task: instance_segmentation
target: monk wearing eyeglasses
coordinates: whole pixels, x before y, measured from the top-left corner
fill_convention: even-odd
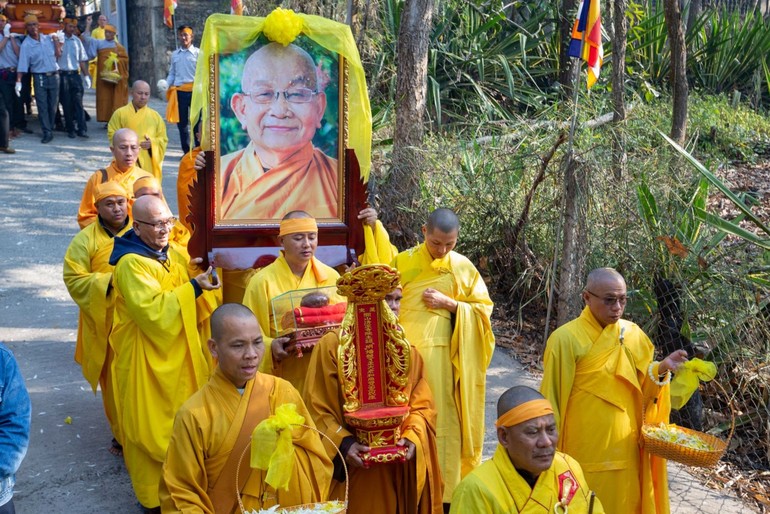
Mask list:
[[[276,219],[291,211],[303,209],[316,218],[337,218],[339,213],[338,200],[339,181],[337,159],[326,155],[312,143],[316,130],[321,128],[327,100],[312,57],[304,50],[292,44],[285,47],[276,43],[269,43],[252,54],[244,65],[240,92],[233,95],[230,105],[250,141],[246,148],[223,156],[221,162],[222,201],[220,215],[222,219]],[[202,158],[195,165],[204,162]]]
[[[162,466],[171,435],[174,416],[179,407],[208,380],[211,371],[205,345],[199,337],[197,307],[200,302],[209,303],[214,290],[220,287],[218,281],[212,278],[212,269],[194,276],[188,271],[188,261],[169,245],[169,234],[176,222],[164,200],[147,194],[134,202],[132,230],[114,240],[114,247],[109,263],[114,266],[113,283],[116,293],[113,328],[109,341],[116,355],[113,368],[117,383],[119,420],[123,434],[123,450],[126,467],[136,496],[145,511],[154,512],[159,506],[158,487]]]
[[[541,392],[551,402],[560,438],[557,448],[579,462],[591,487],[595,490],[607,512],[621,512],[631,514],[669,514],[666,461],[644,451],[639,444],[644,413],[648,422],[667,422],[670,410],[670,374],[688,359],[685,350],[677,350],[659,362],[654,360],[654,347],[647,335],[635,323],[621,319],[627,302],[627,288],[624,278],[612,268],[598,268],[589,273],[582,297],[586,305],[578,318],[558,328],[548,339],[543,360],[544,370]]]

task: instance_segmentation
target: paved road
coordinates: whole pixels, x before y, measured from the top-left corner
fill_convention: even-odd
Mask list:
[[[61,281],[61,263],[68,243],[77,231],[76,214],[84,183],[93,171],[109,163],[110,156],[103,124],[94,121],[89,124],[90,140],[70,139],[58,131],[52,144],[40,144],[39,126],[36,121],[30,125],[39,132],[36,136],[26,135],[12,142],[19,153],[0,157],[0,245],[3,257],[0,267],[0,340],[7,342],[18,358],[33,401],[32,437],[29,452],[17,477],[15,500],[19,514],[35,514],[47,512],[100,513],[139,512],[122,461],[107,452],[110,436],[99,397],[93,394],[73,359],[78,312]],[[738,501],[702,487],[684,469],[671,465],[671,511],[677,514],[713,513],[729,514],[753,511]],[[493,424],[496,397],[515,383],[537,384],[504,349],[497,348],[488,376],[486,454],[491,455],[495,448]],[[163,189],[170,193],[168,199],[172,211],[176,212],[175,184],[177,163],[181,155],[176,127],[171,125],[168,130],[171,141],[164,168]],[[88,111],[94,114],[93,93],[86,93]],[[151,105],[162,112],[163,103],[153,99]]]

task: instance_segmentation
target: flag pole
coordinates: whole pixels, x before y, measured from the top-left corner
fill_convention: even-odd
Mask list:
[[[576,58],[574,56],[572,63],[573,70],[571,74],[574,78],[573,85],[573,110],[568,138],[568,146],[562,170],[564,172],[568,169],[572,161],[574,137],[577,119],[577,108],[579,97],[579,89],[581,62],[585,45],[586,29],[581,32],[581,41],[580,56]],[[553,302],[555,291],[559,249],[561,242],[561,234],[563,222],[566,200],[562,194],[562,206],[558,224],[556,228],[556,237],[552,262],[551,279],[549,290],[543,342],[547,343],[549,333],[551,316],[553,308]]]
[[[176,22],[176,18],[175,13],[171,15],[172,21],[172,28],[175,39],[176,44],[176,48],[178,51],[179,47],[179,38],[177,37]]]

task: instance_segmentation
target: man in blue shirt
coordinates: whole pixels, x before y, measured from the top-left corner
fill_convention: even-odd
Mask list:
[[[31,415],[31,403],[26,387],[13,354],[6,346],[0,343],[0,514],[14,514],[13,491],[15,480],[15,475],[26,453],[29,442]]]
[[[22,86],[21,80],[25,73],[32,73],[35,93],[35,99],[43,133],[42,143],[49,143],[53,138],[53,129],[59,94],[59,68],[57,60],[61,55],[62,43],[54,37],[40,33],[38,21],[36,15],[27,15],[24,19],[27,31],[27,36],[21,46],[17,70],[16,93],[20,95]]]
[[[60,100],[63,106],[65,126],[69,139],[77,136],[88,138],[85,116],[82,103],[84,90],[84,86],[90,88],[90,78],[87,67],[88,57],[81,41],[75,34],[77,19],[67,18],[64,22],[64,40],[61,55],[58,60],[60,71]]]
[[[198,56],[200,50],[192,44],[193,40],[193,32],[191,27],[185,25],[178,27],[178,37],[180,45],[171,55],[171,64],[167,80],[169,88],[168,96],[176,94],[178,109],[178,127],[182,148],[185,155],[190,151],[189,114],[192,95],[192,87],[194,80]],[[195,147],[201,145],[195,129]]]

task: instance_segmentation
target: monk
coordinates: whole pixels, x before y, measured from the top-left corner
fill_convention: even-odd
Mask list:
[[[211,268],[190,279],[186,260],[168,245],[170,230],[175,221],[164,201],[148,194],[134,203],[132,229],[115,241],[109,264],[115,266],[113,282],[116,292],[116,302],[112,332],[109,340],[116,354],[113,369],[117,380],[119,419],[123,432],[124,458],[134,491],[141,505],[151,511],[159,506],[158,489],[162,465],[171,435],[174,415],[180,406],[209,379],[210,369],[197,329],[196,299],[220,286],[212,282]]]
[[[273,324],[271,300],[277,296],[293,290],[334,286],[339,278],[337,271],[321,262],[314,256],[318,243],[318,229],[316,221],[311,215],[303,211],[293,211],[286,215],[281,221],[278,239],[283,249],[276,260],[256,273],[249,281],[243,299],[243,304],[250,308],[257,318],[269,349],[262,363],[260,370],[286,379],[301,392],[310,360],[307,355],[299,358],[293,353],[288,353],[285,347],[290,343],[289,337],[269,338]]]
[[[223,156],[221,160],[220,173],[223,186],[219,215],[223,219],[275,219],[292,210],[304,209],[316,218],[337,218],[340,211],[338,195],[340,184],[337,159],[326,155],[312,145],[312,140],[323,119],[327,101],[312,58],[302,49],[292,44],[285,47],[277,43],[268,43],[252,54],[244,65],[240,92],[233,95],[230,106],[251,140],[246,148]],[[201,169],[206,161],[200,156],[198,165]]]
[[[209,319],[214,310],[222,303],[222,288],[213,291],[207,292],[199,298],[196,304],[199,337],[202,342],[210,339],[210,326]],[[177,218],[169,235],[169,245],[187,261],[191,261],[187,246],[190,234]],[[135,199],[148,195],[154,196],[161,199],[165,202],[165,198],[158,179],[152,176],[143,176],[134,182],[133,190]],[[188,272],[192,275],[202,272],[196,266],[188,267]],[[212,369],[214,363],[207,358]],[[208,358],[210,352],[203,352]]]
[[[639,449],[643,413],[646,409],[647,420],[654,423],[668,420],[670,409],[670,389],[667,385],[673,372],[688,358],[685,350],[677,350],[660,362],[654,361],[654,346],[637,324],[621,319],[628,298],[625,279],[613,268],[599,268],[589,273],[582,297],[586,305],[580,316],[557,329],[548,339],[543,359],[544,371],[541,393],[552,402],[556,422],[561,436],[558,448],[580,462],[589,483],[596,491],[608,512],[621,512],[631,514],[667,514],[669,510],[666,462]]]
[[[140,167],[151,172],[158,180],[162,180],[162,166],[168,143],[165,121],[159,113],[147,105],[150,98],[150,87],[148,83],[142,80],[138,80],[133,83],[131,91],[132,98],[130,103],[115,110],[109,121],[107,130],[110,141],[116,131],[121,128],[129,128],[138,134],[140,148],[138,163]]]
[[[580,466],[573,458],[555,450],[559,436],[551,404],[535,390],[525,386],[516,386],[504,392],[497,404],[498,419],[496,424],[498,443],[494,456],[466,476],[456,488],[452,499],[451,514],[546,514],[555,513],[586,514],[590,512],[597,514],[605,512],[600,501],[592,495]]]
[[[106,16],[102,14],[98,17],[97,24],[96,28],[92,29],[91,34],[91,38],[99,40],[105,40],[104,32],[104,28],[107,24],[108,20]],[[89,74],[92,79],[92,88],[96,89],[97,73],[97,59],[93,59],[89,61]]]
[[[128,193],[118,181],[108,181],[96,186],[94,199],[97,212],[97,222],[89,224],[73,238],[65,254],[63,273],[64,281],[70,295],[79,307],[78,331],[74,360],[81,365],[83,375],[96,393],[97,383],[101,389],[104,408],[113,436],[110,451],[117,456],[121,454],[121,433],[118,421],[116,399],[111,369],[114,353],[108,344],[108,338],[112,325],[115,296],[111,284],[113,267],[108,262],[112,252],[114,238],[121,236],[131,228],[128,212]]]
[[[108,122],[115,110],[125,105],[128,100],[129,57],[127,51],[116,39],[117,29],[112,25],[104,25],[104,40],[94,39],[90,34],[91,16],[86,18],[86,29],[81,38],[85,46],[89,59],[97,58],[96,98],[97,116],[97,121]],[[120,76],[117,82],[108,81],[109,74],[116,71]]]
[[[456,213],[443,208],[432,212],[422,230],[425,242],[398,254],[391,265],[399,271],[404,289],[400,321],[411,343],[417,348],[424,359],[427,379],[433,393],[437,412],[437,447],[445,486],[443,498],[445,503],[449,502],[455,487],[462,477],[480,464],[484,437],[484,410],[486,373],[495,346],[490,319],[493,306],[483,279],[469,259],[453,251],[458,239],[460,226]]]
[[[126,191],[132,191],[134,182],[139,178],[145,176],[152,176],[147,172],[136,165],[139,148],[139,142],[136,134],[133,130],[126,128],[115,132],[110,149],[113,155],[113,160],[110,165],[93,173],[87,182],[83,192],[78,213],[78,225],[83,228],[97,220],[98,214],[94,200],[94,193],[97,185],[108,181],[115,181],[122,185]],[[129,216],[131,212],[131,202],[129,202]]]
[[[325,334],[312,352],[303,396],[317,427],[331,438],[345,456],[349,475],[349,511],[371,514],[442,514],[442,481],[436,453],[435,430],[436,413],[430,388],[425,378],[423,361],[418,351],[412,346],[410,368],[406,392],[409,397],[410,412],[402,424],[399,445],[408,448],[407,462],[372,466],[367,470],[359,454],[370,449],[358,442],[351,427],[345,422],[343,408],[344,401],[339,378],[338,363],[339,330]],[[345,478],[340,457],[334,451],[335,479],[330,498],[343,499]],[[397,318],[399,314],[402,295],[400,286],[385,297],[385,301]]]
[[[173,432],[164,464],[160,488],[161,508],[164,513],[197,512],[211,514],[227,514],[240,512],[235,495],[237,468],[239,473],[238,489],[247,512],[277,505],[287,507],[325,500],[331,478],[332,466],[317,433],[301,426],[292,429],[293,454],[291,475],[286,489],[272,487],[265,482],[265,471],[249,468],[249,457],[240,458],[249,444],[252,432],[261,421],[275,414],[279,406],[293,403],[307,425],[313,426],[313,422],[298,392],[287,381],[257,371],[265,350],[265,344],[257,321],[249,309],[240,304],[231,303],[220,306],[211,317],[211,336],[207,347],[219,363],[207,384],[184,404],[176,415]]]

